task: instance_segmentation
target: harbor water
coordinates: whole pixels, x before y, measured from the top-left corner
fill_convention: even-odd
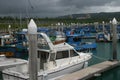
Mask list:
[[[89,62],[89,66],[92,65],[102,62],[106,60],[111,60],[112,58],[112,43],[111,42],[109,43],[97,43],[97,47],[96,50],[92,50],[93,54],[92,58]],[[118,68],[115,68],[111,70],[105,72],[101,74],[101,76],[90,79],[92,80],[120,80],[120,75],[119,77],[120,73],[120,67],[116,67]],[[117,55],[118,53],[117,57],[119,61],[120,59],[120,48],[119,50],[120,46],[120,42],[118,42],[117,45]],[[83,41],[89,41],[96,42],[92,39],[88,40],[86,39]],[[3,80],[2,77],[3,76],[0,76],[0,80]]]
[[[108,42],[110,43],[97,43],[97,49],[92,51],[93,52],[93,56],[91,60],[89,62],[89,66],[92,65],[102,62],[106,60],[111,60],[112,58],[112,42]],[[113,69],[105,72],[100,75],[99,77],[95,77],[90,80],[120,80],[120,75],[119,77],[120,73],[120,67],[117,67]],[[119,50],[120,46],[120,42],[118,42],[117,45],[117,59],[120,60],[120,48]]]

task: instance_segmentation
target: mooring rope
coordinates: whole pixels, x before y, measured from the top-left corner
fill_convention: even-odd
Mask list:
[[[96,56],[92,54],[92,56],[100,60],[104,61],[108,60],[107,59]]]
[[[92,54],[92,56],[100,60],[104,61],[108,60],[107,59],[96,56]],[[88,49],[87,53],[88,52],[91,52],[92,50],[93,49]]]

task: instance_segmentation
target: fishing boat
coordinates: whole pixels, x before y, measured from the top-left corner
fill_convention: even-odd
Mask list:
[[[84,35],[83,31],[79,32],[81,33],[76,33],[76,29],[75,32],[73,29],[72,32],[67,33],[66,36],[67,39],[66,40],[67,43],[71,45],[76,49],[74,50],[81,51],[93,49],[96,49],[97,45],[95,42],[84,42],[83,43],[82,38]],[[77,30],[77,32],[78,32],[78,31]]]
[[[9,34],[3,34],[5,35],[1,35],[0,38],[0,55],[4,55],[3,54],[7,57],[21,58],[23,58],[28,55],[28,51],[26,46],[24,44],[26,43],[22,40],[24,36],[17,35],[13,34],[15,35]]]
[[[64,32],[60,31],[55,31],[50,34],[49,35],[50,39],[52,40],[53,44],[57,44],[62,43],[66,41],[66,37]]]
[[[111,42],[112,41],[111,34],[111,29],[110,31],[111,27],[107,25],[105,25],[105,22],[103,20],[102,25],[99,26],[100,30],[96,35],[96,42]]]
[[[98,32],[96,36],[96,42],[111,42],[112,40],[110,33],[106,32]]]
[[[3,34],[5,35],[1,35],[0,38],[0,55],[5,55],[7,57],[13,57],[14,55],[14,51],[12,50],[16,47],[15,46],[14,42],[16,42],[16,39],[12,37],[12,36],[8,34]],[[10,51],[9,52],[9,50],[10,50]]]
[[[64,32],[53,29],[45,28],[37,28],[37,32],[42,32],[47,34],[52,42],[54,43],[52,44],[57,44],[62,43],[66,41],[66,37]]]
[[[12,34],[5,34],[0,36],[0,54],[5,54],[6,57],[12,57],[17,58],[28,59],[28,40],[27,29],[23,29],[23,30],[16,32]],[[38,27],[38,32],[42,32],[47,33],[47,34],[50,38],[52,40],[53,44],[56,44],[65,42],[66,38],[63,32],[52,30],[46,28],[42,29],[43,28],[39,29]]]
[[[91,58],[92,57],[91,54],[93,53],[87,52],[89,53],[78,52],[73,48],[75,47],[73,47],[67,43],[61,43],[54,45],[48,36],[44,33],[39,33],[38,36],[37,43],[38,46],[37,53],[38,51],[37,56],[38,54],[37,60],[38,60],[37,62],[38,80],[46,80],[55,79],[57,77],[62,76],[66,74],[73,73],[71,72],[77,71],[83,68],[87,67],[88,63],[88,62]],[[14,67],[3,70],[3,79],[6,80],[29,80],[29,71],[28,67],[29,65],[29,61],[28,63]],[[45,42],[42,42],[43,41]]]

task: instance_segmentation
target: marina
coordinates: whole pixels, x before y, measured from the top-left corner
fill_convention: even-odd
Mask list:
[[[111,58],[109,55],[109,61],[103,60],[105,61],[94,65],[88,66],[91,62],[90,61],[91,58],[95,57],[98,59],[102,58],[98,56],[98,57],[94,55],[94,51],[101,51],[99,50],[95,50],[89,51],[93,48],[89,47],[90,44],[84,44],[89,49],[84,49],[84,51],[79,50],[80,52],[75,51],[78,50],[71,44],[69,43],[75,43],[80,44],[82,39],[82,42],[86,42],[90,40],[92,40],[92,42],[95,42],[95,39],[91,39],[82,38],[81,37],[85,36],[82,31],[82,34],[77,32],[77,34],[74,32],[69,32],[67,35],[67,41],[71,41],[67,43],[63,40],[65,36],[62,39],[62,37],[59,32],[59,35],[54,40],[58,39],[56,40],[64,41],[59,43],[55,44],[53,41],[53,38],[49,38],[52,37],[49,33],[50,36],[44,32],[43,33],[44,30],[37,32],[37,27],[33,19],[31,19],[31,20],[26,31],[28,31],[28,34],[25,33],[23,38],[21,39],[18,38],[19,42],[14,44],[22,43],[22,41],[25,41],[29,43],[29,47],[26,46],[26,50],[30,51],[29,52],[29,60],[24,60],[27,62],[23,64],[19,63],[13,63],[15,62],[9,63],[11,64],[6,66],[8,67],[3,68],[2,71],[3,80],[19,80],[17,79],[26,80],[42,80],[66,80],[78,80],[88,79],[92,77],[101,76],[102,73],[114,68],[118,66],[119,66],[120,62],[118,61],[117,60],[117,39],[116,34],[115,32],[111,35],[113,35],[113,39],[112,43],[111,43],[113,47],[113,51],[111,51]],[[2,37],[1,36],[2,45],[0,46],[6,46],[6,44],[4,44],[4,39],[4,37]],[[116,22],[115,18],[114,17],[113,21],[115,24],[113,25],[115,30]],[[77,46],[83,48],[82,45],[79,45]],[[6,36],[5,38],[10,38],[10,36]],[[98,42],[96,47],[100,46]],[[65,35],[66,34],[60,33],[63,35]],[[24,40],[25,36],[27,38]],[[88,52],[83,52],[86,50]],[[14,45],[11,43],[9,43],[10,46],[10,44]],[[16,58],[18,57],[14,56],[12,57],[16,57]],[[16,65],[18,64],[19,66]],[[19,67],[19,71],[18,69]]]
[[[58,44],[54,44],[50,39],[45,33],[39,32],[37,34],[37,28],[35,23],[31,18],[31,20],[28,26],[29,27],[28,30],[30,34],[28,34],[28,38],[26,39],[30,39],[27,41],[32,44],[29,44],[29,64],[28,66],[28,61],[26,60],[27,63],[24,63],[23,65],[10,68],[6,69],[5,69],[2,71],[3,79],[13,80],[14,79],[18,80],[19,79],[23,80],[26,79],[28,80],[29,78],[32,80],[32,79],[37,80],[36,78],[44,80],[45,79],[49,80],[50,79],[55,79],[60,76],[64,76],[60,78],[57,80],[76,80],[80,79],[81,80],[90,78],[98,75],[98,76],[102,74],[103,72],[118,66],[120,62],[115,60],[117,60],[117,54],[116,55],[112,54],[113,58],[110,59],[113,61],[107,61],[97,64],[90,66],[87,68],[86,68],[89,61],[89,60],[93,54],[89,52],[90,53],[85,53],[81,52],[77,53],[77,51],[75,51],[73,47],[68,44],[64,42]],[[113,46],[117,46],[115,38],[116,40],[115,34],[116,36],[115,32],[113,38],[114,38],[113,42]],[[83,35],[79,34],[74,36],[76,37],[80,37]],[[78,40],[81,41],[81,40],[77,38],[77,39],[72,39],[76,41]],[[113,52],[118,53],[116,52],[116,48],[114,48]],[[73,33],[68,36],[72,36],[76,33]],[[115,19],[113,19],[113,22],[115,22]],[[37,55],[31,54],[33,53],[37,54]],[[30,69],[30,72],[28,76],[28,73]],[[33,46],[37,46],[35,47],[33,49]],[[19,68],[21,70],[16,70]],[[29,77],[29,75],[30,75],[32,76]],[[34,26],[35,28],[35,29],[33,28]],[[71,42],[73,41],[71,40],[70,40]],[[38,54],[39,57],[37,57]],[[84,69],[81,68],[85,68],[86,69]],[[62,51],[61,53],[59,52]],[[82,59],[83,56],[83,61]],[[36,62],[38,63],[33,63]],[[13,64],[12,62],[11,65]],[[76,71],[79,70],[81,71]],[[84,40],[86,40],[85,38]],[[67,53],[66,51],[67,49]],[[68,55],[68,59],[67,57]],[[34,64],[34,68],[33,66]],[[32,43],[33,42],[35,43]],[[77,56],[78,55],[80,56]]]
[[[120,18],[119,1],[116,0],[112,1],[97,1],[93,0],[89,1],[85,0],[84,1],[78,0],[70,0],[72,1],[66,0],[36,0],[38,1],[30,0],[21,0],[19,1],[11,0],[10,4],[9,2],[5,0],[0,2],[0,42],[0,80],[120,80],[120,40]]]
[[[110,43],[99,43],[97,44],[98,46],[95,52],[94,50],[93,53],[94,54],[92,58],[89,62],[89,66],[91,66],[95,64],[100,63],[104,61],[109,60],[111,58],[112,50],[112,44]],[[113,79],[118,80],[120,79],[119,75],[120,73],[120,67],[115,67],[117,68],[106,71],[99,76],[92,78],[92,80],[115,80]],[[117,46],[119,49],[120,45],[120,44],[119,41]],[[120,60],[120,55],[118,54],[118,60]],[[118,49],[117,48],[117,52],[119,52],[120,50]],[[94,39],[90,40],[90,41],[94,41],[92,40]]]

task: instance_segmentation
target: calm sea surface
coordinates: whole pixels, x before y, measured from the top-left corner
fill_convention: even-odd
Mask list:
[[[97,49],[92,51],[93,52],[93,56],[91,60],[89,61],[89,65],[91,65],[102,62],[106,60],[112,59],[112,43],[97,43]],[[116,67],[118,68],[113,69],[103,73],[103,75],[102,73],[100,77],[97,77],[91,80],[120,80],[120,67]],[[118,42],[117,47],[117,52],[118,56],[117,57],[119,61],[120,59],[120,42]],[[89,40],[90,41],[94,42],[94,40],[90,39],[92,40]],[[0,80],[2,80],[2,77],[0,77]],[[85,41],[89,41],[87,40],[83,40]]]
[[[93,52],[93,56],[89,63],[89,65],[91,65],[102,62],[106,60],[112,59],[112,43],[97,43],[97,49],[93,51],[91,52]],[[100,77],[97,77],[91,80],[120,80],[120,67],[117,67],[117,68],[110,70],[106,72],[102,73]],[[117,45],[117,55],[118,53],[117,57],[119,61],[120,59],[120,42],[118,42]]]

